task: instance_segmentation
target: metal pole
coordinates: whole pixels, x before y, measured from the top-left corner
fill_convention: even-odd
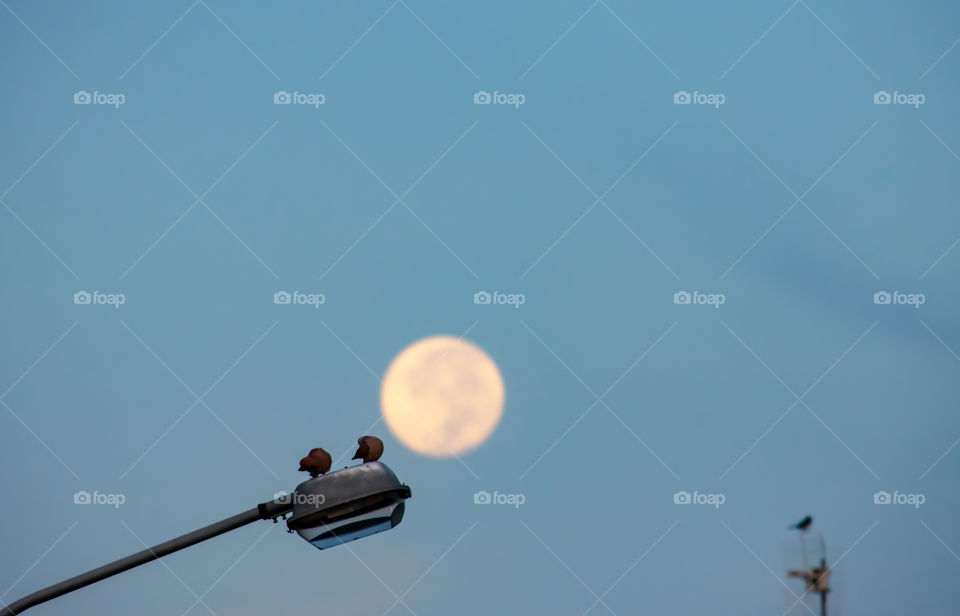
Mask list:
[[[12,616],[18,614],[29,608],[159,558],[256,521],[270,519],[289,513],[292,509],[292,501],[281,503],[274,501],[269,501],[249,510],[126,557],[35,592],[20,599],[0,609],[0,616]]]
[[[827,595],[829,588],[826,584],[822,584],[820,589],[821,601],[821,616],[827,616]],[[824,556],[821,561],[821,577],[828,575],[827,562],[825,556],[825,550],[824,552]]]

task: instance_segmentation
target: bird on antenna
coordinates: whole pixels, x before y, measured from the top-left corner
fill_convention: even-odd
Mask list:
[[[804,517],[801,521],[794,525],[789,528],[799,530],[804,531],[808,530],[811,525],[813,520],[812,516],[808,516]]]
[[[384,447],[382,440],[373,436],[363,436],[358,439],[358,448],[353,459],[362,459],[364,463],[378,460],[382,456]]]
[[[321,448],[315,448],[310,450],[309,454],[300,460],[300,466],[298,470],[308,472],[312,479],[329,471],[332,464],[332,459],[329,453],[325,450]]]

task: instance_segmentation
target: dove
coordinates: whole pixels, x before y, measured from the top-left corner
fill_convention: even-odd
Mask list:
[[[321,448],[315,448],[310,450],[309,454],[300,460],[300,468],[297,470],[309,472],[312,479],[329,471],[332,464],[332,459],[329,453],[325,450]]]
[[[370,462],[378,460],[383,455],[383,442],[379,438],[372,436],[364,436],[358,439],[358,449],[353,459],[361,459],[365,462]]]
[[[812,522],[812,517],[808,515],[808,516],[804,517],[801,521],[791,527],[791,529],[796,529],[800,530],[805,531],[811,526]]]

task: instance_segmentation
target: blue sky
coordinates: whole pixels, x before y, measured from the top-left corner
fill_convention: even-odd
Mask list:
[[[299,614],[678,613],[806,614],[785,569],[799,566],[799,538],[786,527],[811,513],[834,567],[833,614],[946,613],[957,605],[960,544],[958,373],[958,236],[960,11],[943,3],[681,2],[440,3],[422,0],[261,4],[209,0],[144,6],[113,2],[61,5],[5,0],[0,8],[0,252],[3,258],[0,372],[0,481],[8,504],[0,514],[0,599],[7,600],[250,507],[299,482],[296,461],[315,445],[342,455],[368,429],[386,440],[385,460],[414,491],[403,524],[395,530],[323,554],[268,522],[250,526],[37,608],[32,613],[226,614]],[[406,344],[432,334],[464,335],[490,353],[504,376],[507,402],[501,424],[485,445],[457,460],[426,459],[404,449],[378,421],[379,381],[390,361]],[[278,290],[324,294],[320,307],[274,305]],[[522,307],[473,304],[475,291],[524,294]],[[525,496],[522,507],[473,504],[480,490]],[[121,507],[73,504],[79,490],[124,496]],[[74,304],[79,291],[124,296],[122,306]],[[276,92],[323,95],[323,105],[273,104]],[[477,92],[523,95],[523,105],[474,104]],[[724,497],[722,506],[673,503],[679,491]],[[924,498],[923,505],[874,504],[881,491]],[[99,96],[89,104],[73,103],[80,91]],[[675,105],[682,91],[698,100]]]

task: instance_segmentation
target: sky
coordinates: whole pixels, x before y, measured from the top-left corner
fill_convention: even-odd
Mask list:
[[[803,567],[802,534],[787,527],[812,514],[806,557],[816,560],[822,535],[832,570],[831,614],[954,613],[960,574],[960,436],[959,215],[960,9],[943,2],[626,2],[622,0],[456,3],[423,0],[302,2],[55,3],[2,0],[0,4],[0,305],[0,488],[0,600],[10,602],[29,592],[254,506],[303,480],[296,463],[311,447],[326,447],[343,467],[361,433],[385,439],[385,461],[414,492],[400,527],[323,553],[268,521],[248,526],[30,610],[31,614],[441,614],[817,614],[820,608],[785,571]],[[503,375],[506,402],[501,422],[485,444],[457,458],[428,458],[406,449],[380,421],[380,380],[394,356],[415,340],[438,334],[461,336],[485,349]],[[274,304],[275,292],[323,295],[323,304]],[[473,302],[477,292],[523,295],[523,305]],[[478,491],[513,497],[512,504],[474,504]],[[75,504],[78,491],[104,502]]]

